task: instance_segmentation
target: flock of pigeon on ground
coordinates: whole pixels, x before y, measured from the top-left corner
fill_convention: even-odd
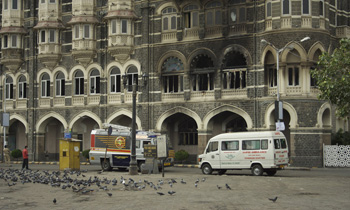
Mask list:
[[[106,178],[100,178],[97,176],[86,178],[85,174],[88,170],[74,171],[53,171],[51,172],[44,170],[42,172],[38,171],[13,169],[4,169],[0,168],[0,179],[3,179],[9,187],[11,187],[19,183],[23,184],[30,183],[36,184],[34,183],[49,185],[53,187],[61,188],[65,191],[68,187],[75,193],[86,194],[90,194],[96,190],[91,187],[95,185],[99,188],[95,191],[101,190],[106,192],[108,196],[112,196],[110,184],[115,187],[118,183],[118,180],[114,178],[110,180]],[[155,183],[145,180],[136,181],[131,178],[125,179],[122,175],[119,181],[119,183],[122,187],[122,190],[135,191],[139,191],[143,190],[147,187],[154,189],[158,195],[162,196],[166,193],[161,192],[164,182],[162,179]],[[179,183],[174,179],[169,179],[167,183],[171,189],[175,183]],[[197,188],[200,181],[201,182],[205,182],[207,178],[202,178],[201,181],[198,178],[194,183],[194,187]],[[171,196],[177,192],[171,190],[167,192]],[[226,184],[225,185],[226,190],[231,190],[230,185]],[[180,183],[183,184],[187,184],[185,180],[181,178]],[[274,202],[277,200],[277,197],[268,199]],[[52,201],[55,205],[57,201],[55,197]],[[217,189],[222,189],[222,186],[217,185]],[[101,175],[101,172],[97,173]]]

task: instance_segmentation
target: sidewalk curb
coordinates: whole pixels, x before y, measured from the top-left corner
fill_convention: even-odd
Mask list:
[[[59,162],[53,161],[55,162],[45,161],[46,162],[40,161],[29,161],[28,164],[46,165],[59,165]],[[22,164],[22,161],[11,161],[10,164]],[[80,162],[80,165],[90,165],[90,163],[88,162]]]

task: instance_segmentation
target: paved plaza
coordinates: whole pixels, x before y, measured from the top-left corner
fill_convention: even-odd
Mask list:
[[[31,171],[20,171],[20,164],[15,164],[10,167],[0,163],[0,209],[131,209],[347,209],[350,205],[350,168],[339,169],[335,168],[329,169],[289,170],[278,171],[274,177],[265,176],[257,177],[251,176],[249,171],[230,171],[225,175],[203,175],[199,169],[174,167],[167,168],[163,178],[161,174],[142,174],[130,176],[127,171],[121,171],[101,172],[98,166],[82,165],[80,172],[58,172],[58,165],[48,165],[30,164]],[[277,198],[275,203],[268,198]]]

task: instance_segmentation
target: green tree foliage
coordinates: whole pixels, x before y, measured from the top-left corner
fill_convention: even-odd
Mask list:
[[[18,158],[22,157],[22,151],[19,149],[13,149],[15,150],[11,151],[11,156],[17,160]]]
[[[325,52],[320,56],[317,69],[311,71],[312,77],[316,79],[318,87],[321,92],[318,98],[329,100],[333,104],[337,106],[337,115],[340,117],[347,117],[350,113],[350,39],[340,39],[340,47],[336,49],[332,54]]]
[[[187,151],[183,150],[180,150],[176,152],[175,155],[175,160],[183,162],[184,161],[189,157],[189,153]]]
[[[332,133],[331,139],[332,143],[332,145],[337,145],[335,144],[342,145],[350,145],[350,132],[345,131],[345,132],[341,129],[336,133]]]

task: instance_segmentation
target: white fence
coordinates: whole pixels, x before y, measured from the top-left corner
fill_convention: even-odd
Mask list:
[[[350,167],[350,145],[323,145],[324,151],[323,150],[324,167]]]

